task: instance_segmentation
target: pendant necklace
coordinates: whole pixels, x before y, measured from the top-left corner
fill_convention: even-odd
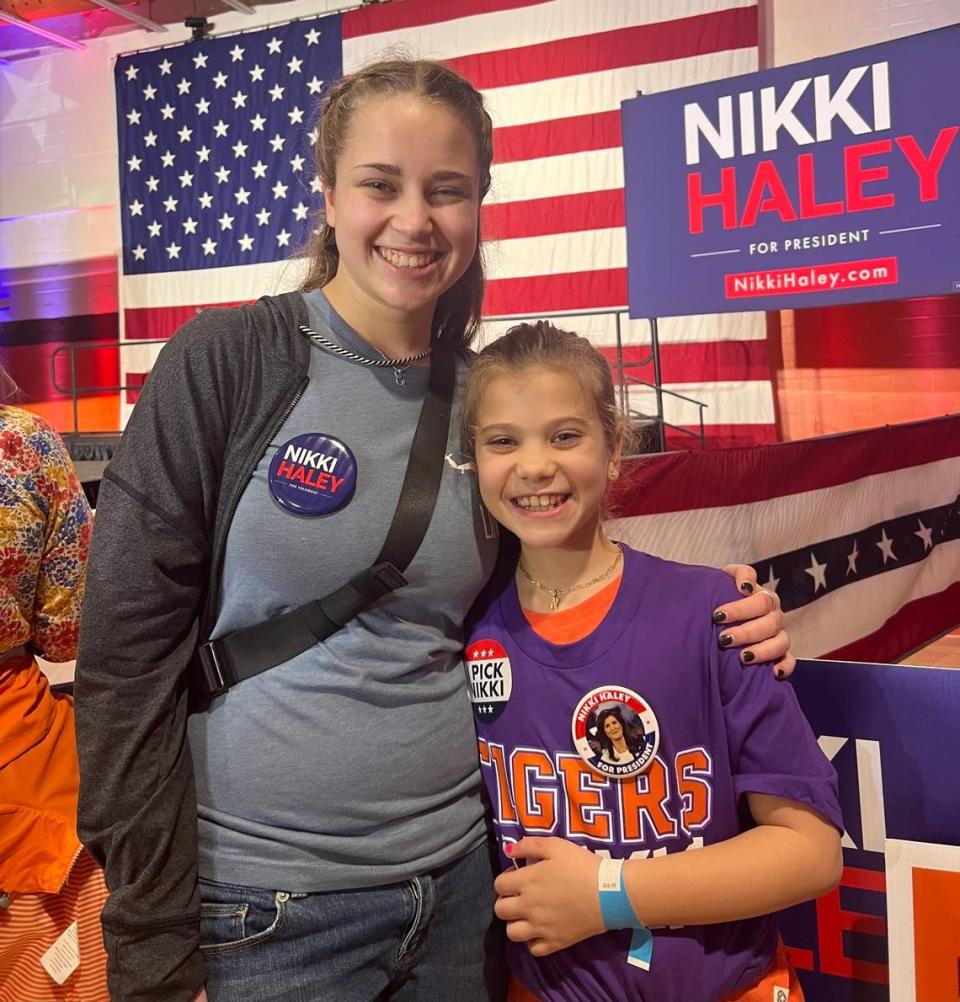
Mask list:
[[[393,369],[397,385],[403,386],[407,383],[402,374],[413,364],[430,356],[432,349],[432,345],[428,345],[425,349],[416,354],[393,360],[379,349],[375,349],[381,355],[381,359],[376,359],[354,352],[331,341],[305,325],[300,325],[299,330],[320,347],[362,365],[379,368],[389,367]]]
[[[536,587],[549,593],[551,597],[550,606],[550,612],[555,612],[559,607],[560,598],[572,592],[587,588],[603,580],[612,574],[622,557],[622,550],[618,544],[614,544],[617,548],[616,554],[611,564],[601,573],[588,581],[564,587],[554,588],[544,584],[532,576],[524,566],[522,559],[518,563],[518,568],[527,580]]]

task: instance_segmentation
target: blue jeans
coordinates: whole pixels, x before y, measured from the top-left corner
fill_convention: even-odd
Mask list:
[[[208,970],[207,991],[210,1002],[441,1002],[501,1002],[507,994],[502,925],[493,917],[493,867],[487,843],[441,870],[397,884],[357,891],[308,893],[242,887],[201,880],[201,948]]]

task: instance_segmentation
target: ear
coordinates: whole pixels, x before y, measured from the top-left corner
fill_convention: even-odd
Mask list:
[[[322,190],[325,206],[325,219],[327,224],[331,227],[335,227],[335,206],[334,189],[325,183],[322,183]]]

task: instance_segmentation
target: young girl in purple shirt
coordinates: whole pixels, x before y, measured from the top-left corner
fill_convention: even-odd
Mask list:
[[[722,572],[660,560],[617,543],[604,532],[602,510],[609,486],[620,474],[623,432],[607,364],[586,340],[542,323],[515,328],[481,352],[472,369],[464,409],[466,442],[476,459],[481,496],[489,512],[520,541],[519,561],[494,578],[468,622],[465,662],[479,738],[481,764],[502,856],[495,913],[506,921],[515,998],[554,1002],[628,999],[643,1002],[797,1001],[803,997],[779,939],[774,912],[831,890],[841,876],[841,822],[834,770],[822,754],[791,689],[767,671],[748,670],[722,640],[722,627],[703,623],[700,609],[724,603],[735,589]]]

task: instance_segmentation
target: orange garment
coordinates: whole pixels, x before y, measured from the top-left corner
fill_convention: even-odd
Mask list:
[[[109,1002],[106,987],[106,958],[98,916],[108,896],[101,869],[83,852],[76,831],[78,776],[73,707],[70,698],[54,696],[34,657],[27,654],[0,661],[0,889],[9,899],[9,907],[0,908],[0,1002],[73,1002]],[[40,965],[39,958],[76,919],[80,943],[80,966],[60,987]]]
[[[524,615],[530,625],[543,639],[555,644],[573,643],[584,638],[600,625],[615,600],[620,582],[620,577],[581,603],[567,609],[544,613],[523,609]],[[775,997],[775,988],[790,988],[783,1002],[804,1002],[803,992],[795,971],[789,961],[781,941],[772,964],[762,979],[746,991],[728,997],[721,1002],[768,1002]],[[538,998],[515,979],[511,977],[507,1002],[541,1002]]]
[[[576,642],[586,637],[599,626],[609,611],[617,595],[622,575],[621,574],[599,591],[574,606],[554,612],[539,612],[524,608],[522,611],[529,625],[544,639],[553,644],[567,644]]]

